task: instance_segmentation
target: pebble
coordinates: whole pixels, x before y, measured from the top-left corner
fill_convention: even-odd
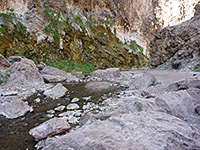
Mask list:
[[[58,115],[60,117],[69,116],[73,116],[75,112],[73,111],[66,111],[68,112],[64,112]]]
[[[77,117],[81,117],[82,115],[81,111],[76,111],[78,112],[75,112],[74,116]]]
[[[79,105],[77,104],[69,104],[67,107],[67,109],[72,110],[70,109],[74,110],[72,109],[78,109],[79,107]]]
[[[35,103],[39,103],[41,101],[40,98],[38,98],[34,100]]]
[[[68,122],[72,124],[74,124],[78,123],[78,118],[76,117],[72,117],[68,119]]]
[[[73,98],[71,102],[74,103],[79,101],[81,99],[77,98]]]
[[[54,114],[47,114],[46,117],[50,118],[54,117]]]
[[[91,99],[91,96],[87,97],[83,97],[83,99],[87,101]]]
[[[55,112],[54,110],[48,110],[47,113],[52,114],[56,113]]]
[[[53,110],[58,111],[63,111],[66,107],[62,105],[62,106],[57,107]]]
[[[16,91],[2,91],[1,94],[3,96],[10,96],[17,95],[19,93]]]

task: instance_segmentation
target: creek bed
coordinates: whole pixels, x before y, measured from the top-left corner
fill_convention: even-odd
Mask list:
[[[34,147],[37,142],[35,141],[33,137],[28,134],[29,130],[39,125],[49,119],[51,119],[47,117],[47,112],[48,110],[52,110],[56,107],[62,105],[66,106],[71,103],[71,100],[75,97],[80,99],[81,100],[75,103],[79,105],[79,110],[80,110],[82,114],[84,112],[83,107],[83,106],[88,104],[86,103],[92,103],[96,105],[101,105],[102,100],[101,97],[106,94],[109,95],[112,95],[108,93],[113,93],[116,91],[123,90],[118,87],[112,88],[108,90],[104,90],[100,92],[98,91],[94,92],[89,90],[85,88],[86,83],[81,83],[77,84],[65,84],[65,87],[70,91],[67,95],[62,98],[57,100],[53,100],[46,97],[42,94],[37,95],[33,96],[28,99],[29,105],[33,106],[34,112],[28,113],[27,113],[22,117],[20,117],[16,119],[6,119],[5,117],[1,116],[0,117],[0,150],[32,150],[36,149]],[[91,96],[91,98],[88,102],[82,99],[84,97],[88,97]],[[33,100],[37,98],[40,98],[41,102],[37,103],[36,104]],[[72,129],[78,126],[78,124],[71,124],[72,128]],[[57,111],[54,115],[54,116],[58,117],[58,113]],[[66,112],[67,110],[63,111]]]

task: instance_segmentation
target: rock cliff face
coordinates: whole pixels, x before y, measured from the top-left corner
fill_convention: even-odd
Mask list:
[[[154,68],[162,64],[161,68],[168,69],[180,69],[195,65],[195,63],[198,63],[200,48],[200,4],[197,4],[195,8],[196,10],[194,17],[192,19],[175,26],[167,27],[160,31],[152,41],[150,46],[151,48],[150,52],[151,60],[151,64]]]
[[[139,53],[134,51],[135,49],[139,49],[144,52],[149,51],[149,42],[163,27],[172,25],[183,22],[185,20],[190,19],[194,12],[193,6],[199,1],[197,0],[188,1],[190,0],[181,1],[183,0],[168,1],[166,0],[144,0],[140,1],[136,0],[82,0],[78,1],[74,0],[59,0],[55,1],[51,0],[9,0],[4,0],[0,2],[0,10],[5,12],[7,8],[14,8],[14,11],[17,17],[20,18],[23,25],[18,27],[20,35],[15,32],[4,32],[3,36],[0,36],[0,53],[5,56],[16,55],[24,55],[29,58],[37,59],[38,61],[53,60],[65,60],[85,63],[86,62],[92,63],[101,68],[112,67],[143,67],[147,61],[146,58]],[[53,42],[53,36],[45,31],[45,26],[49,25],[50,19],[44,15],[45,9],[43,5],[46,1],[53,10],[55,14],[58,14],[60,9],[62,9],[61,17],[68,20],[67,28],[61,31],[62,37],[60,41],[58,40]],[[121,42],[133,42],[132,50]],[[28,31],[28,34],[22,35],[25,29]],[[4,24],[2,19],[0,19],[0,25]],[[54,30],[57,30],[57,25],[54,25]],[[13,27],[16,27],[15,23]]]
[[[0,2],[0,11],[4,11],[8,8],[14,8],[16,12],[23,14],[23,23],[27,26],[29,31],[34,34],[38,36],[41,34],[41,31],[46,23],[40,13],[41,11],[42,2],[48,2],[53,9],[59,10],[60,8],[71,11],[76,12],[84,11],[84,17],[101,17],[101,19],[107,19],[111,20],[114,24],[113,28],[115,27],[117,30],[117,37],[122,41],[130,41],[135,40],[141,46],[148,49],[148,45],[150,40],[156,32],[164,27],[178,24],[189,19],[193,16],[194,12],[194,7],[198,2],[198,0],[143,0],[141,1],[135,0],[82,0],[78,1],[74,0],[56,0],[58,1],[48,0],[4,0]]]

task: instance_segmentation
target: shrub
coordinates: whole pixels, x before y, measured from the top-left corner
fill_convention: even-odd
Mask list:
[[[55,39],[60,38],[60,36],[61,36],[63,35],[59,32],[61,31],[59,30],[64,31],[64,28],[68,28],[68,19],[66,20],[64,20],[62,16],[63,11],[61,8],[56,15],[55,13],[52,9],[48,4],[49,3],[44,2],[43,4],[44,8],[45,8],[43,12],[46,18],[50,20],[49,24],[46,26],[45,26],[44,30],[47,32],[51,32],[49,33],[53,34],[53,35]]]

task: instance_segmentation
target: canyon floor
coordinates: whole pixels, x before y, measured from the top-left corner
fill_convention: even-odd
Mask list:
[[[3,56],[1,62],[4,62],[4,67],[11,62],[10,67],[5,68],[1,68],[1,72],[11,71],[9,76],[4,85],[1,85],[0,108],[1,141],[0,148],[12,150],[21,149],[65,150],[72,149],[77,150],[81,149],[84,150],[93,149],[97,150],[112,149],[164,150],[168,149],[187,150],[200,150],[200,73],[191,71],[171,70],[141,69],[137,69],[121,70],[117,68],[110,68],[103,70],[97,70],[86,76],[79,73],[73,75],[53,67],[38,65],[37,67],[32,60],[18,56],[14,56],[6,60]]]

